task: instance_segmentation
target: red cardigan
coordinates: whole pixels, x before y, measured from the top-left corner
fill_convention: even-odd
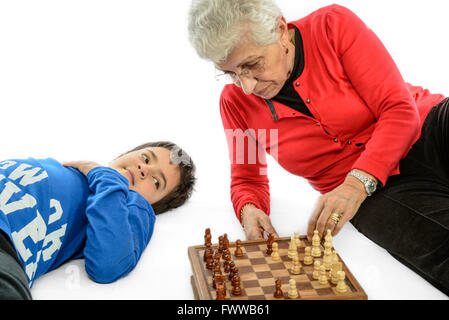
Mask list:
[[[231,163],[231,199],[238,218],[243,204],[252,203],[269,215],[270,211],[269,188],[266,173],[265,151],[270,154],[289,172],[305,178],[318,192],[327,193],[343,182],[347,173],[354,167],[375,176],[384,186],[389,176],[399,173],[398,163],[407,153],[414,142],[419,138],[421,126],[430,108],[444,99],[444,95],[435,95],[426,90],[405,83],[395,63],[377,36],[351,11],[337,4],[320,9],[297,21],[289,23],[289,28],[296,27],[300,30],[303,39],[305,66],[301,75],[294,83],[295,89],[302,98],[314,117],[310,117],[273,100],[272,104],[252,94],[247,96],[238,86],[228,85],[223,89],[220,100],[220,111],[227,138]],[[257,147],[263,149],[256,156]],[[246,144],[242,145],[243,136]]]

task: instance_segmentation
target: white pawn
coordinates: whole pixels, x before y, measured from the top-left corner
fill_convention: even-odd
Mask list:
[[[317,230],[315,230],[312,239],[312,250],[311,255],[316,258],[319,257],[321,257],[320,238]]]
[[[331,244],[331,248],[332,246],[332,242],[333,236],[332,238],[331,230],[329,229],[327,229],[327,233],[325,237],[325,242],[330,242]]]
[[[298,292],[296,286],[296,281],[294,279],[290,279],[289,282],[288,298],[293,299],[298,298]]]
[[[332,265],[331,276],[331,281],[333,284],[337,284],[338,282],[338,272],[341,271],[342,271],[342,263],[340,262],[336,262],[336,263]]]
[[[337,263],[339,262],[337,254],[335,250],[332,251],[331,262],[331,268],[329,272],[330,273],[329,277],[330,277],[332,283],[337,284],[336,283],[336,282],[334,283],[333,278],[336,277],[336,271],[341,271],[339,270],[333,270],[337,268]],[[335,273],[335,277],[334,275]]]
[[[328,284],[328,280],[326,275],[326,271],[324,265],[321,265],[320,268],[320,275],[318,280],[319,282],[319,284],[324,285]]]
[[[272,251],[271,257],[273,261],[279,261],[281,260],[278,250],[278,244],[275,242],[273,242],[272,247],[273,253]]]
[[[336,291],[339,293],[343,293],[347,291],[347,287],[345,283],[345,272],[343,271],[339,271],[337,272],[338,282],[336,287]]]
[[[293,274],[297,275],[301,273],[301,267],[300,265],[298,256],[295,256],[293,259],[293,265],[291,270],[292,274]]]
[[[332,261],[332,253],[330,249],[326,249],[324,250],[323,263],[324,267],[325,265],[325,270],[327,271],[331,269]]]
[[[311,247],[306,247],[305,250],[305,254],[303,262],[306,265],[311,265],[313,262],[313,257],[311,255]]]
[[[299,232],[295,232],[294,235],[296,246],[297,248],[301,247],[302,244],[300,238]]]
[[[313,279],[318,280],[320,275],[320,270],[321,262],[319,260],[315,260],[314,265],[314,270],[312,275],[313,277]]]
[[[288,257],[289,259],[293,259],[294,256],[297,251],[296,242],[294,236],[291,236],[291,240],[289,246],[288,253]]]
[[[295,250],[296,251],[292,252],[292,260],[296,259],[294,258],[299,258],[298,252]]]
[[[332,265],[337,264],[335,263],[339,262],[338,256],[336,251],[334,249],[332,252]]]
[[[325,250],[328,249],[326,250],[332,251],[332,236],[330,234],[330,230],[328,230],[328,235],[326,235],[324,244]]]

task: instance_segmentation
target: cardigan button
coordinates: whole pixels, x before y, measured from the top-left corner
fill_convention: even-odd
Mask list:
[[[334,142],[337,143],[338,141],[337,137],[336,139],[335,137]]]
[[[300,83],[299,82],[295,82],[297,83],[294,85],[299,86],[300,86]]]
[[[307,99],[306,102],[309,103],[310,103],[310,99]]]
[[[352,143],[349,139],[347,142],[348,146],[349,145]]]

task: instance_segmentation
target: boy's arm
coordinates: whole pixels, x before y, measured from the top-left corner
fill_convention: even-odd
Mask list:
[[[79,162],[75,163],[65,163],[64,165],[71,164],[86,175],[91,193],[87,199],[86,214],[88,222],[86,232],[87,237],[84,252],[86,271],[94,281],[102,283],[112,282],[128,274],[135,266],[152,235],[155,221],[155,214],[149,203],[138,194],[129,190],[128,180],[112,168],[102,167],[92,162]]]

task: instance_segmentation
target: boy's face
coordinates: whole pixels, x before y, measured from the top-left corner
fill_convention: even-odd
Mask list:
[[[147,200],[150,204],[154,204],[169,194],[180,182],[180,171],[179,166],[170,162],[170,150],[160,147],[150,147],[125,154],[123,154],[109,163],[110,167],[116,170],[129,180],[129,189],[137,192]]]

